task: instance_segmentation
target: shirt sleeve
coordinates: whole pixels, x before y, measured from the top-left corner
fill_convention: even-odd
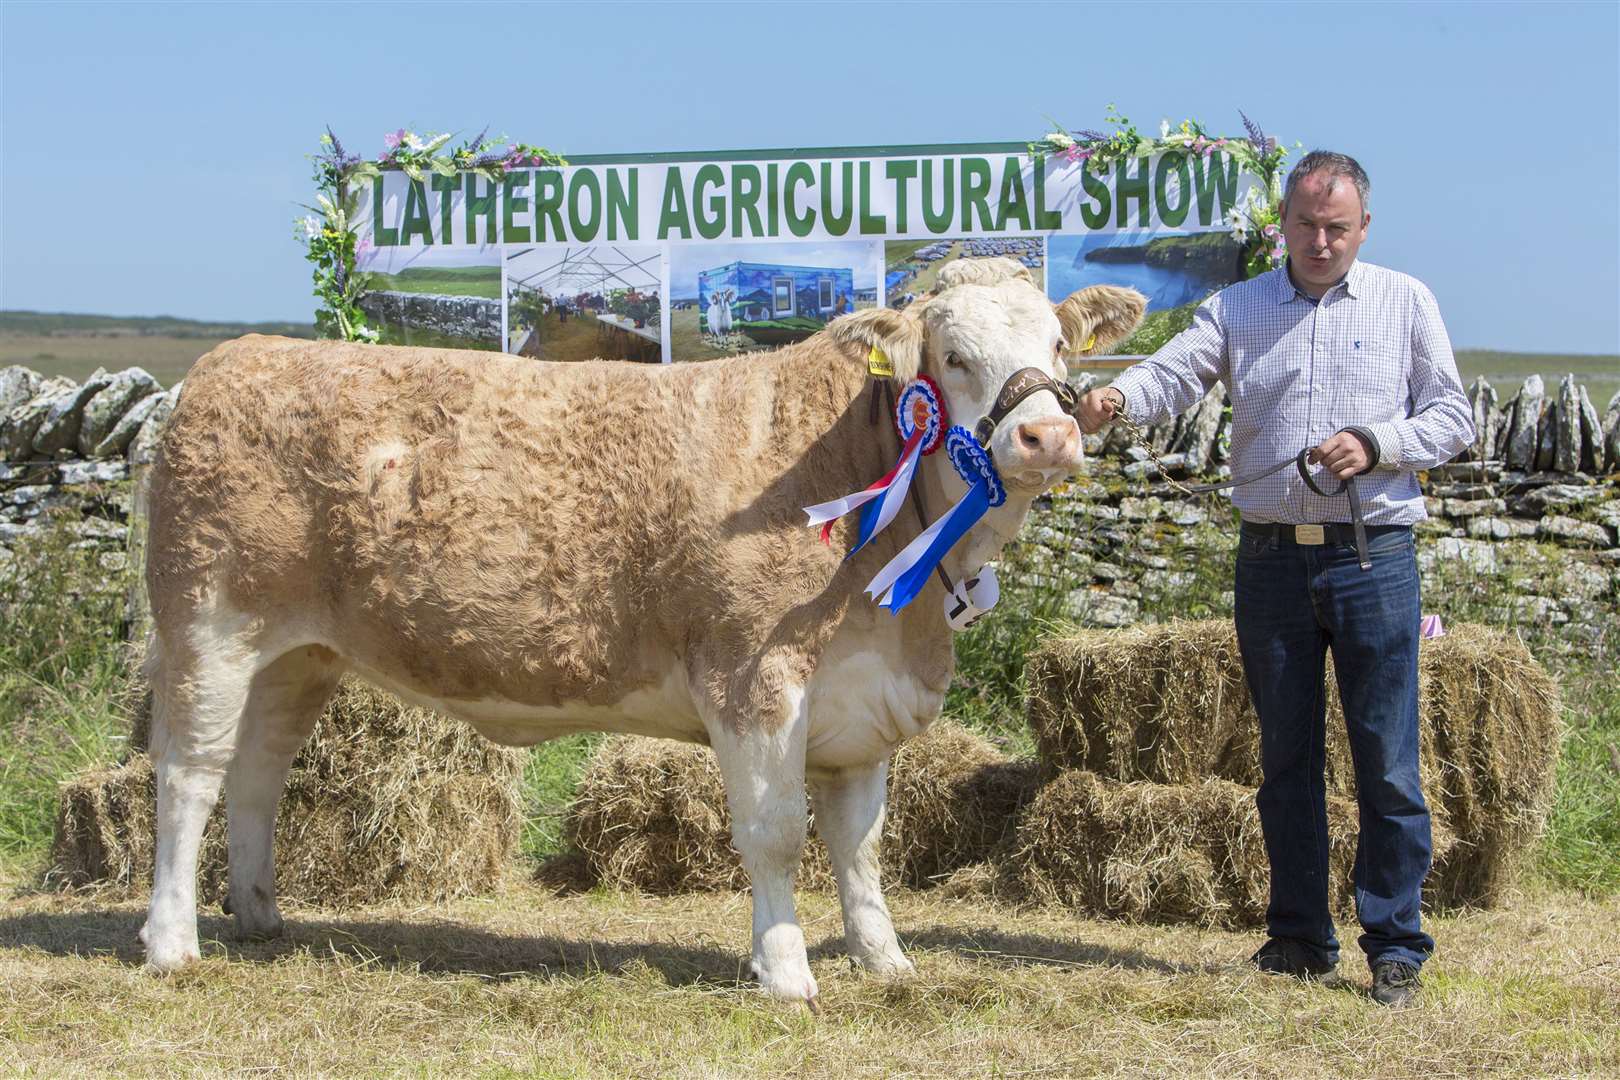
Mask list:
[[[1450,341],[1433,294],[1423,284],[1414,282],[1409,381],[1409,417],[1368,425],[1377,441],[1380,455],[1379,467],[1411,471],[1432,468],[1450,460],[1474,439],[1472,410],[1461,385]]]
[[[1129,368],[1110,384],[1124,395],[1126,416],[1138,424],[1148,425],[1159,423],[1186,410],[1203,398],[1215,384],[1226,376],[1228,367],[1226,333],[1220,310],[1220,298],[1218,294],[1197,307],[1191,325],[1147,359]]]

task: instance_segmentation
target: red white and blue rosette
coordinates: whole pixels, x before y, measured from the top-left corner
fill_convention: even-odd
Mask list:
[[[828,544],[835,519],[856,509],[861,509],[858,539],[846,557],[852,556],[893,521],[902,506],[922,455],[933,452],[940,445],[947,421],[945,406],[937,385],[924,375],[909,383],[901,392],[896,403],[895,422],[902,440],[901,454],[895,465],[887,474],[864,489],[841,498],[805,508],[809,526],[821,526],[821,539]]]
[[[865,592],[896,614],[918,595],[943,557],[983,516],[992,506],[1002,505],[1006,499],[1006,490],[989,455],[966,427],[952,426],[945,437],[946,453],[968,488],[967,493],[944,515],[931,525],[888,563],[868,584]]]
[[[942,395],[935,381],[927,375],[920,375],[901,390],[895,405],[895,421],[897,430],[903,443],[907,442],[918,428],[923,429],[922,455],[929,455],[938,450],[943,440],[947,425],[947,417]]]

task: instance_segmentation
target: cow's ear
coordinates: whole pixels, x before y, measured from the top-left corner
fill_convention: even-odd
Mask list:
[[[1100,284],[1077,291],[1055,306],[1055,312],[1060,323],[1065,341],[1065,357],[1073,357],[1101,353],[1131,334],[1142,320],[1148,298],[1134,289]]]
[[[834,340],[861,347],[863,359],[875,364],[881,364],[884,357],[892,368],[894,380],[903,384],[916,378],[921,366],[923,339],[922,325],[909,309],[905,314],[881,307],[853,312],[828,323],[828,331]],[[881,357],[872,355],[874,349],[882,353]]]

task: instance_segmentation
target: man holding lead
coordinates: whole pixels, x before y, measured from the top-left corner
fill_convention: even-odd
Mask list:
[[[1318,495],[1292,467],[1234,489],[1232,498],[1242,517],[1235,576],[1235,621],[1248,684],[1260,718],[1263,781],[1257,800],[1272,873],[1267,940],[1252,960],[1263,971],[1315,979],[1336,968],[1339,945],[1329,910],[1325,762],[1324,657],[1332,648],[1357,782],[1360,834],[1354,872],[1356,906],[1376,1000],[1387,1005],[1409,1005],[1418,989],[1418,971],[1435,946],[1420,924],[1421,885],[1432,864],[1430,818],[1419,781],[1417,672],[1421,610],[1412,525],[1426,516],[1415,472],[1446,462],[1473,439],[1472,416],[1434,296],[1416,278],[1356,260],[1370,221],[1367,173],[1347,155],[1316,150],[1300,160],[1287,179],[1282,210],[1288,257],[1285,266],[1228,288],[1201,304],[1190,328],[1108,386],[1083,396],[1081,427],[1094,433],[1119,412],[1146,426],[1185,411],[1221,380],[1231,394],[1231,470],[1238,481],[1312,448],[1308,461],[1340,481],[1354,476],[1366,519],[1367,569],[1358,558],[1348,498]]]

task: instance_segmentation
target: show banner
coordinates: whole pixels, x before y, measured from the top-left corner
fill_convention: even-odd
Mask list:
[[[495,348],[543,359],[699,360],[773,347],[808,336],[845,311],[878,305],[902,307],[931,289],[942,266],[956,258],[997,255],[1021,261],[1055,301],[1091,283],[1129,284],[1149,294],[1151,311],[1195,300],[1241,277],[1239,246],[1227,237],[1228,218],[1262,182],[1217,149],[1203,154],[1172,152],[1116,163],[1104,173],[1014,144],[979,146],[582,158],[560,168],[515,168],[496,181],[471,172],[413,177],[392,170],[364,183],[358,216],[358,265],[372,277],[367,312],[389,340]]]

